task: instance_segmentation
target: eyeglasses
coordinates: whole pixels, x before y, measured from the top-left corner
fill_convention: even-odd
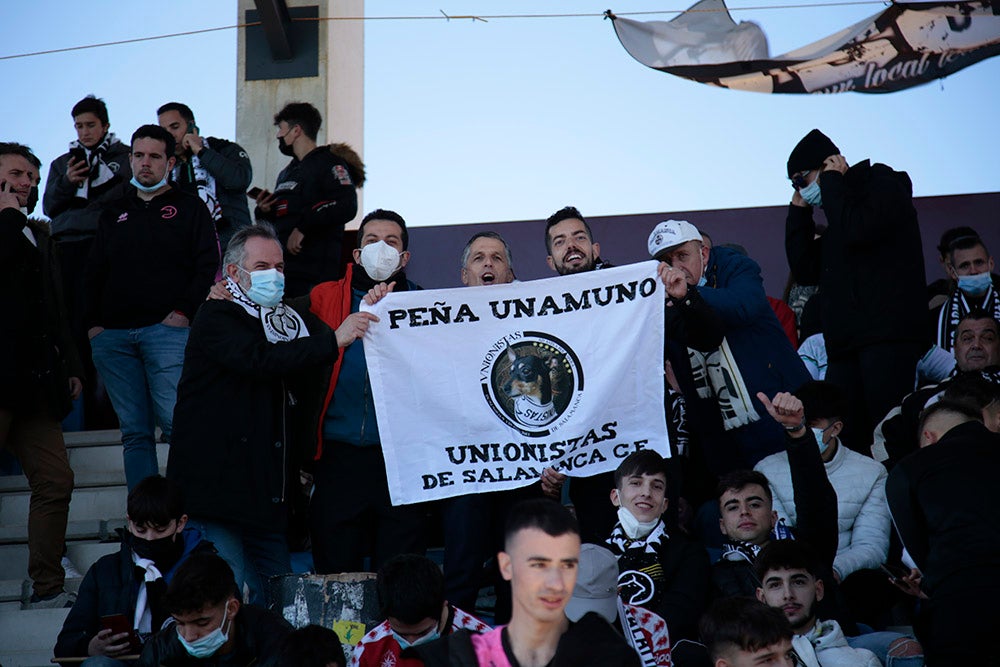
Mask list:
[[[790,178],[792,186],[795,190],[799,190],[806,187],[808,184],[806,178],[809,172],[804,172],[795,174]]]

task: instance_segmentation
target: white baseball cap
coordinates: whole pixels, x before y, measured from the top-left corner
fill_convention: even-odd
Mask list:
[[[688,221],[668,220],[659,223],[649,235],[647,245],[650,256],[654,258],[662,251],[693,240],[702,241],[702,237],[698,229]]]

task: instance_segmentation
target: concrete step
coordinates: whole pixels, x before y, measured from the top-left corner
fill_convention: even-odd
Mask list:
[[[116,553],[120,547],[120,542],[101,542],[90,541],[86,542],[67,542],[67,555],[81,573],[85,574],[88,569],[101,557],[107,554]],[[28,552],[26,544],[13,544],[9,545],[0,545],[0,580],[21,578],[27,576],[27,570]]]
[[[52,667],[50,661],[55,642],[69,609],[14,610],[0,609],[0,663],[5,667]]]
[[[87,447],[121,443],[121,431],[117,429],[110,430],[97,430],[66,432],[63,433],[64,440],[67,448]]]
[[[67,541],[105,541],[114,536],[117,528],[125,528],[124,509],[124,503],[120,511],[109,516],[121,518],[72,520],[68,523],[66,537]],[[0,524],[0,545],[7,544],[27,544],[27,527],[25,523],[6,526]]]
[[[97,520],[123,516],[126,508],[127,490],[125,486],[100,486],[74,489],[69,510],[69,521]],[[27,524],[30,499],[30,490],[8,492],[0,497],[0,527],[9,527]]]
[[[16,601],[19,604],[30,599],[32,592],[32,583],[30,579],[10,579],[6,580],[0,580],[0,602],[12,602]],[[78,592],[82,581],[82,577],[76,578],[69,578],[64,581],[64,589],[74,593]]]
[[[70,466],[77,475],[94,471],[113,471],[123,473],[123,450],[120,442],[106,444],[98,444],[87,446],[79,446],[67,449]],[[158,461],[161,472],[165,470],[169,452],[169,445],[165,443],[158,443],[157,448]]]

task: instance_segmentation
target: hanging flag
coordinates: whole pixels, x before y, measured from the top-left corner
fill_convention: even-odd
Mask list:
[[[615,470],[623,458],[640,449],[653,449],[669,457],[664,404],[664,289],[657,275],[657,262],[649,262],[540,280],[493,286],[404,292],[389,295],[370,308],[381,320],[369,329],[364,344],[391,499],[398,505],[454,496],[516,488],[535,483],[547,466],[569,475],[584,477]]]
[[[654,69],[718,87],[767,93],[838,93],[843,92],[886,93],[913,87],[945,76],[1000,53],[1000,0],[969,2],[894,3],[885,10],[821,40],[779,56],[769,58],[766,38],[759,26],[750,22],[734,23],[723,0],[702,0],[671,21],[640,22],[614,16],[609,10],[617,35],[625,49],[638,61]]]

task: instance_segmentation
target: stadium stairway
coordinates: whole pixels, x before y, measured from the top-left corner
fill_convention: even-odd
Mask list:
[[[4,667],[51,667],[52,649],[69,609],[28,610],[20,608],[31,596],[31,582],[27,574],[27,522],[30,492],[27,480],[23,475],[0,476],[0,664]],[[119,543],[115,530],[125,526],[126,486],[123,468],[120,432],[116,430],[72,432],[64,434],[70,464],[75,476],[75,486],[71,500],[67,533],[67,556],[83,574],[100,556],[118,551]],[[168,445],[160,444],[157,448],[161,472],[165,470]],[[81,578],[67,578],[66,590],[77,591]]]

